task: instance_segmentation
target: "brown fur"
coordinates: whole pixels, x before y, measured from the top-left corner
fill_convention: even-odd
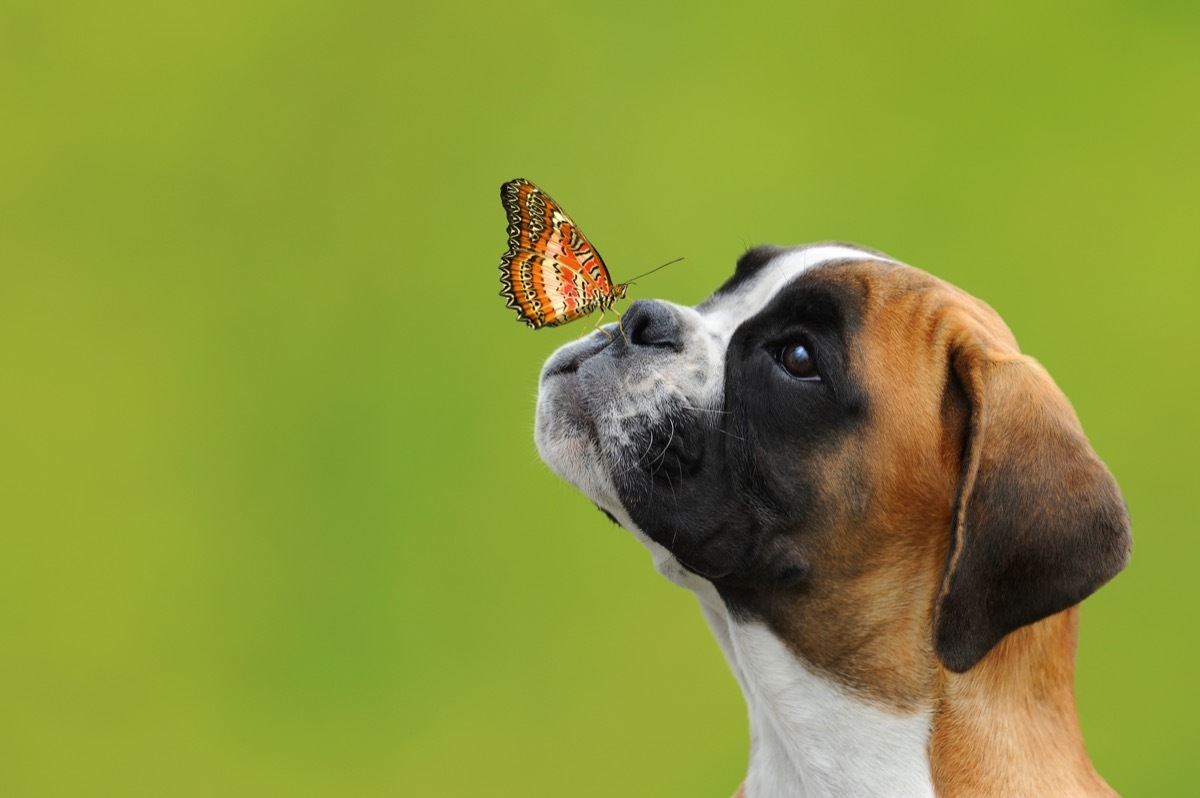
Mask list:
[[[1093,768],[1084,746],[1076,712],[1073,688],[1078,609],[1073,608],[1009,634],[978,665],[962,675],[944,670],[937,694],[930,751],[932,776],[940,796],[993,796],[1028,795],[1081,796],[1115,794]]]

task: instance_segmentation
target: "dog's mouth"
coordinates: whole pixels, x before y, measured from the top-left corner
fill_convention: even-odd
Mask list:
[[[604,328],[598,329],[585,338],[573,344],[568,345],[557,351],[546,363],[542,371],[541,380],[544,381],[552,377],[576,373],[585,361],[598,354],[614,342],[613,333],[619,334],[615,325],[608,325]]]
[[[622,523],[608,510],[596,503],[596,508],[611,522],[619,527],[625,528]]]

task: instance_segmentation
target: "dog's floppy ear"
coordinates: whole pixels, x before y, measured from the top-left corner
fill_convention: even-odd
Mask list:
[[[1013,351],[998,351],[976,336],[965,332],[951,347],[951,370],[968,399],[970,417],[946,566],[934,613],[935,651],[944,666],[960,673],[976,665],[1007,633],[1077,604],[1118,573],[1127,563],[1132,546],[1127,508],[1111,474],[1089,444],[1067,399],[1037,362]]]

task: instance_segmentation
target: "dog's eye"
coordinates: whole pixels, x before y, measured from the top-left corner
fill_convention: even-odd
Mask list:
[[[793,342],[782,347],[777,355],[777,359],[780,364],[788,373],[797,378],[805,380],[818,381],[820,377],[809,347],[806,343],[798,342]]]

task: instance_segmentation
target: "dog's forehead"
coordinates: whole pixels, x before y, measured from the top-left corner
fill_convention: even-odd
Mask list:
[[[817,244],[796,248],[756,247],[746,252],[739,261],[736,273],[720,289],[696,308],[704,317],[709,327],[730,335],[738,326],[764,309],[779,292],[800,276],[818,267],[837,262],[858,261],[866,260],[895,263],[893,259],[878,252],[845,244]]]

